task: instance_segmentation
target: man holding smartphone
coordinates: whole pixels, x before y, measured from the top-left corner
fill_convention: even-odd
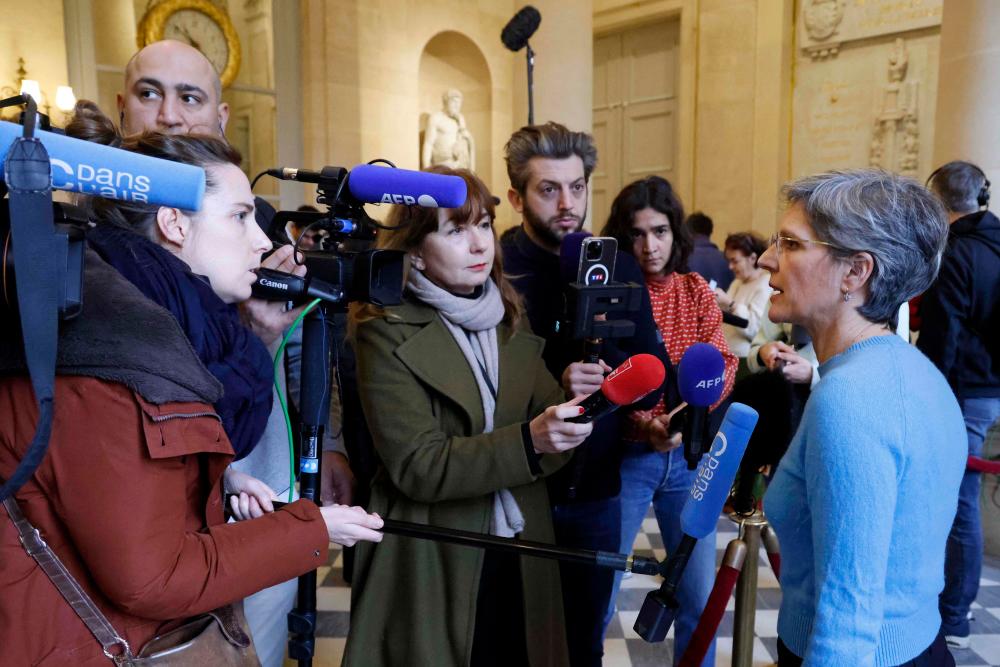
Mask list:
[[[587,214],[589,180],[598,156],[591,136],[551,122],[544,125],[524,127],[514,133],[504,149],[511,186],[507,199],[522,218],[521,226],[502,248],[504,269],[524,301],[525,310],[534,333],[547,339],[543,356],[547,366],[570,395],[589,395],[599,389],[606,373],[633,354],[648,353],[658,356],[669,370],[669,361],[652,318],[648,293],[643,289],[639,313],[609,314],[609,319],[621,317],[633,320],[637,328],[631,338],[604,341],[597,363],[584,363],[583,341],[570,340],[562,321],[565,310],[565,281],[560,266],[560,246],[566,236],[581,229]],[[557,543],[564,547],[617,552],[620,540],[620,421],[623,410],[595,422],[593,434],[580,447],[575,461],[547,479]],[[571,662],[575,666],[600,665],[603,653],[603,621],[613,589],[613,570],[561,563],[561,577]],[[613,280],[643,284],[642,272],[632,256],[616,252]],[[654,406],[662,394],[657,390],[633,407],[644,409]],[[673,386],[671,373],[665,386]]]

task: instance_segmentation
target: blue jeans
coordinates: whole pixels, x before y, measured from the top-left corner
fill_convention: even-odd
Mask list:
[[[574,667],[600,667],[602,663],[604,616],[613,595],[614,574],[612,570],[589,565],[559,561],[570,664]],[[614,552],[618,550],[621,532],[621,517],[619,497],[598,500],[566,503],[553,506],[553,522],[557,544],[562,547]]]
[[[681,510],[689,495],[695,472],[687,469],[682,447],[666,453],[657,453],[644,444],[627,444],[621,468],[622,489],[620,494],[622,521],[621,552],[629,554],[648,507],[652,504],[667,554],[676,549],[681,540],[680,519]],[[678,662],[688,644],[711,592],[715,580],[716,548],[715,530],[711,534],[699,540],[681,577],[677,592],[680,608],[674,626],[674,665]],[[704,666],[711,667],[715,665],[715,644],[713,640],[703,662]],[[621,574],[616,572],[614,587],[616,596],[621,580]],[[605,619],[605,627],[610,621],[614,612],[612,603]]]
[[[979,498],[980,492],[980,473],[966,471],[961,482],[957,512],[953,525],[947,540],[945,562],[945,585],[939,600],[944,635],[964,637],[970,635],[970,625],[967,617],[971,604],[977,597],[983,557],[983,538],[980,520]],[[980,456],[987,431],[993,423],[1000,419],[1000,398],[967,398],[959,401],[965,421],[968,440],[969,455]]]

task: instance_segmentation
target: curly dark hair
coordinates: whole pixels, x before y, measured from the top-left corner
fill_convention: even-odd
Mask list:
[[[683,205],[669,181],[659,176],[650,176],[626,186],[616,197],[612,204],[608,220],[600,234],[616,238],[621,248],[632,248],[631,232],[635,214],[643,209],[650,208],[663,214],[668,218],[673,238],[671,254],[664,268],[665,275],[675,272],[685,273],[689,271],[687,262],[693,249],[693,241],[687,228],[683,223],[685,219]]]

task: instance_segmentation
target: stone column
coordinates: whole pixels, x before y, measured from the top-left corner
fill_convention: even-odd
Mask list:
[[[1000,69],[1000,43],[996,39],[1000,26],[1000,3],[990,0],[944,0],[941,30],[937,104],[934,141],[934,167],[955,159],[968,160],[981,166],[993,182],[1000,184],[1000,134],[996,125],[997,111],[1000,107],[1000,87],[995,78]]]

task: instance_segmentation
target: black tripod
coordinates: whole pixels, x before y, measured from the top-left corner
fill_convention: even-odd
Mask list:
[[[332,317],[334,306],[321,301],[303,320],[303,332],[300,401],[300,418],[301,450],[299,468],[299,480],[300,496],[320,505],[320,476],[323,434],[329,420],[331,356],[335,344]],[[288,646],[289,657],[298,661],[299,667],[311,667],[315,649],[317,572],[313,570],[299,577],[297,603],[288,616],[288,628],[290,635]]]

